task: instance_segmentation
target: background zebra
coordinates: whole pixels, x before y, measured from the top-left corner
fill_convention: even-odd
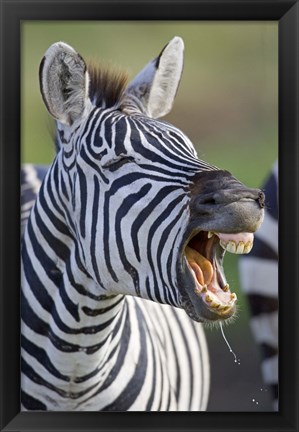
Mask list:
[[[240,271],[242,286],[247,294],[252,314],[251,323],[251,327],[255,338],[260,345],[261,349],[261,354],[263,359],[262,372],[265,383],[271,388],[274,400],[274,409],[278,410],[278,162],[276,162],[263,188],[266,197],[265,214],[264,221],[260,228],[255,235],[255,240],[251,255],[240,258]]]
[[[22,245],[22,409],[37,410],[196,410],[206,409],[209,383],[209,368],[205,339],[201,326],[191,321],[211,321],[230,318],[234,313],[236,297],[230,290],[223,273],[222,262],[226,250],[233,253],[246,253],[252,248],[253,232],[259,227],[263,216],[264,194],[259,190],[247,188],[228,173],[197,159],[194,148],[186,136],[172,125],[154,119],[166,114],[171,108],[180,78],[183,64],[183,41],[176,37],[164,49],[128,86],[123,76],[114,76],[101,71],[88,73],[82,57],[66,44],[58,43],[50,47],[42,61],[40,72],[41,90],[46,107],[57,121],[57,155],[42,184],[27,224]]]
[[[22,166],[20,178],[21,188],[21,235],[23,236],[32,206],[33,206],[40,188],[42,182],[49,168],[48,166],[40,166],[29,164],[23,164]]]

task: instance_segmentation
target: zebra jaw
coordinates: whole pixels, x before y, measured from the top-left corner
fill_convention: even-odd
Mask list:
[[[237,297],[235,293],[231,293],[229,285],[226,281],[222,267],[222,262],[226,251],[237,254],[250,252],[253,245],[253,233],[226,234],[202,231],[192,236],[185,248],[184,252],[188,268],[193,277],[195,284],[194,293],[201,298],[208,310],[217,315],[220,319],[229,317],[234,313]]]

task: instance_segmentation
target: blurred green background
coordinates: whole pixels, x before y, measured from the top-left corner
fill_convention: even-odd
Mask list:
[[[274,22],[136,21],[71,22],[59,21],[27,21],[22,23],[21,41],[22,45],[21,72],[21,128],[22,134],[21,153],[23,162],[49,164],[55,155],[50,130],[51,122],[44,106],[39,92],[38,73],[39,64],[44,53],[52,43],[61,40],[71,45],[86,59],[98,60],[102,63],[120,66],[127,70],[132,79],[148,61],[157,56],[166,43],[175,35],[183,37],[185,45],[185,59],[183,76],[173,109],[165,119],[181,129],[189,136],[197,150],[199,157],[231,172],[240,180],[250,187],[260,187],[278,154],[278,24]],[[254,374],[258,386],[262,385],[258,366],[259,354],[253,342],[248,323],[248,313],[246,299],[240,290],[237,266],[237,256],[226,254],[225,267],[228,282],[239,297],[239,315],[235,324],[225,328],[226,334],[241,361],[238,370],[218,330],[207,331],[212,354],[212,377],[211,410],[271,410],[265,391],[258,407],[251,403],[252,398],[249,388],[244,394],[244,385],[252,385],[252,377],[246,381],[247,374]],[[232,399],[225,391],[236,395]],[[244,382],[238,391],[238,382]],[[243,394],[242,398],[235,393],[239,391]]]

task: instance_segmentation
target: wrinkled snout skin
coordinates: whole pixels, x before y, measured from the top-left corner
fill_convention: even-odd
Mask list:
[[[228,171],[220,170],[213,171],[204,171],[196,175],[193,180],[193,184],[190,189],[190,224],[198,227],[199,223],[203,230],[225,233],[254,232],[258,229],[263,220],[264,212],[264,203],[265,199],[264,194],[261,190],[248,188],[234,177]]]

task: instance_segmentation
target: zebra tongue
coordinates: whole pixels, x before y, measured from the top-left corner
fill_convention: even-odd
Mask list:
[[[193,271],[198,282],[201,286],[205,285],[209,285],[213,279],[214,271],[213,267],[210,261],[193,248],[186,246],[185,250],[185,254],[189,265]]]

